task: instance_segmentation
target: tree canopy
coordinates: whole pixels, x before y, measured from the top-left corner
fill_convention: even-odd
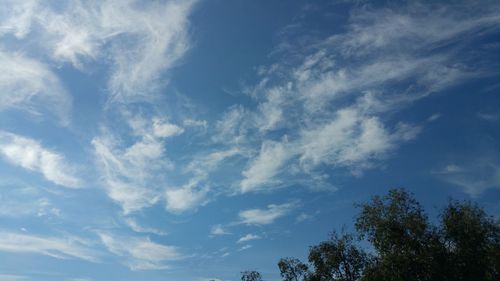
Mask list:
[[[413,195],[402,189],[392,189],[384,196],[375,196],[368,202],[356,206],[361,210],[355,220],[355,233],[333,232],[328,240],[310,247],[307,264],[298,259],[289,257],[280,259],[278,266],[283,281],[448,281],[489,281],[500,280],[500,224],[495,218],[488,216],[482,208],[472,202],[450,201],[440,213],[437,225],[430,223],[425,211]],[[261,274],[256,271],[244,271],[241,281],[252,281],[263,280]],[[369,247],[360,247],[362,241],[368,242]]]

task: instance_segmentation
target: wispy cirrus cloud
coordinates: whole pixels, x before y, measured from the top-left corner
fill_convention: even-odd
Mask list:
[[[214,142],[237,146],[248,151],[256,151],[248,159],[248,163],[237,186],[240,192],[258,191],[294,183],[294,177],[308,178],[313,182],[323,179],[322,172],[329,169],[346,170],[359,177],[366,170],[378,167],[402,145],[416,139],[423,129],[422,125],[395,118],[394,112],[403,111],[416,101],[474,78],[488,76],[498,65],[485,60],[480,51],[473,53],[465,51],[474,37],[492,35],[498,31],[500,5],[490,2],[485,5],[463,1],[452,5],[407,3],[401,6],[382,9],[370,6],[353,8],[345,29],[335,34],[326,33],[304,41],[290,42],[297,39],[296,33],[306,30],[308,23],[297,24],[286,31],[282,37],[284,41],[272,55],[275,60],[272,64],[260,67],[258,73],[260,80],[252,87],[245,89],[255,103],[248,105],[234,105],[226,111],[216,125]],[[286,163],[288,169],[282,169]]]
[[[165,191],[166,209],[172,212],[182,212],[193,209],[207,203],[211,200],[210,193],[214,193],[210,181],[211,173],[215,171],[219,168],[219,165],[226,164],[228,160],[232,159],[239,156],[245,152],[238,148],[229,148],[225,150],[219,150],[213,151],[199,155],[195,155],[192,160],[183,168],[183,172],[189,177],[186,184],[179,186],[168,187]]]
[[[486,121],[493,122],[499,122],[500,120],[500,114],[496,113],[490,113],[480,112],[478,113],[477,114],[478,118],[479,118]]]
[[[252,234],[251,233],[241,237],[237,242],[238,243],[248,242],[249,241],[261,239],[262,238],[258,235]]]
[[[303,212],[301,213],[297,216],[295,220],[297,222],[295,223],[300,223],[314,219],[314,216]]]
[[[488,157],[481,156],[467,164],[459,164],[459,165],[452,163],[447,165],[440,169],[433,172],[433,174],[450,184],[454,185],[462,189],[466,193],[473,197],[477,197],[487,190],[500,188],[500,165]]]
[[[124,259],[123,263],[128,266],[132,270],[156,270],[169,268],[168,262],[169,262],[181,259],[182,257],[177,247],[164,245],[157,243],[145,238],[127,237],[117,236],[102,232],[97,232],[102,242],[110,252]]]
[[[236,251],[240,251],[239,252],[247,250],[253,247],[252,245],[245,245],[241,247]]]
[[[17,107],[37,114],[54,113],[68,125],[72,99],[64,90],[55,72],[60,65],[67,64],[86,73],[86,68],[98,66],[107,71],[107,87],[103,92],[109,95],[104,110],[105,114],[122,116],[122,124],[102,124],[104,134],[93,138],[96,160],[103,169],[102,179],[110,197],[121,204],[126,213],[154,204],[164,196],[163,187],[151,187],[153,181],[149,181],[155,172],[169,169],[170,163],[162,159],[164,151],[163,140],[183,133],[183,128],[154,117],[148,125],[134,123],[141,108],[153,108],[160,87],[165,85],[168,80],[166,71],[174,67],[190,47],[188,36],[189,24],[188,17],[196,1],[169,1],[145,3],[133,0],[80,1],[73,0],[62,3],[42,3],[38,1],[2,1],[0,25],[0,37],[4,39],[14,35],[15,40],[3,40],[6,49],[22,49],[31,56],[0,51],[0,63],[5,69],[0,76],[0,88],[4,96],[0,101],[0,110]],[[57,154],[42,154],[51,165],[40,165],[36,163],[17,163],[33,169],[38,165],[44,175],[59,184],[75,186],[76,182],[70,182],[71,173],[63,180],[63,173],[56,175],[57,169],[51,169],[61,160]],[[134,131],[131,135],[123,134],[118,128],[129,125]],[[126,147],[129,137],[138,141]],[[44,105],[52,108],[43,112]],[[137,102],[143,102],[137,106],[131,106]]]
[[[79,69],[84,68],[86,62],[106,61],[112,64],[108,86],[113,100],[123,102],[129,102],[133,100],[148,99],[163,82],[159,79],[165,71],[174,66],[189,48],[188,33],[188,16],[195,1],[172,1],[145,3],[133,0],[119,1],[115,0],[97,1],[85,1],[73,0],[57,4],[51,3],[42,4],[38,1],[3,1],[2,14],[6,15],[0,23],[0,35],[13,34],[19,40],[30,40],[37,43],[37,48],[49,54],[49,59],[64,63],[68,62]],[[48,56],[40,54],[43,58]]]
[[[206,203],[208,199],[207,200],[207,195],[209,191],[209,187],[204,185],[200,184],[198,180],[194,179],[189,181],[186,185],[181,186],[180,188],[169,188],[165,190],[166,209],[172,212],[181,212],[189,210]]]
[[[171,169],[171,163],[164,156],[165,151],[164,142],[166,138],[182,134],[183,129],[175,125],[155,118],[146,119],[140,117],[129,118],[131,131],[130,135],[135,136],[136,141],[127,146],[123,144],[123,140],[104,129],[102,135],[92,140],[98,165],[102,168],[102,180],[109,197],[120,204],[125,214],[153,205],[163,197],[162,191],[166,186],[159,172]]]
[[[187,38],[188,16],[195,1],[170,1],[162,4],[158,3],[148,5],[146,11],[135,11],[131,9],[132,3],[118,4],[118,8],[123,12],[124,17],[116,20],[114,28],[128,22],[125,31],[140,39],[130,44],[122,44],[114,46],[113,59],[115,63],[115,69],[109,84],[112,91],[118,97],[125,95],[124,101],[135,95],[140,95],[142,91],[151,94],[158,84],[161,72],[174,66],[190,47]],[[113,15],[118,3],[113,3],[107,7]]]
[[[336,116],[329,122],[320,127],[304,131],[301,140],[303,152],[300,156],[300,164],[307,169],[312,168],[320,164],[328,164],[332,166],[348,167],[354,172],[361,171],[371,166],[374,160],[379,160],[384,158],[388,152],[392,151],[397,147],[399,143],[412,140],[418,135],[420,128],[416,126],[412,126],[402,123],[398,124],[393,130],[387,129],[380,119],[375,116],[367,116],[358,110],[351,108],[337,110]]]
[[[148,102],[155,100],[159,88],[166,83],[165,72],[175,66],[189,48],[188,31],[188,16],[195,1],[170,1],[146,3],[132,0],[120,1],[113,0],[99,1],[85,1],[73,0],[62,3],[41,3],[37,1],[4,1],[1,12],[4,16],[0,22],[0,36],[15,35],[16,41],[6,41],[7,47],[13,48],[21,46],[36,59],[29,59],[17,54],[0,53],[0,60],[9,75],[0,75],[0,87],[4,87],[5,98],[1,98],[0,109],[15,106],[36,112],[40,105],[48,104],[68,122],[71,100],[60,85],[57,77],[47,65],[69,64],[85,73],[87,66],[101,65],[108,73],[107,93],[108,101],[105,113],[122,115],[122,125],[134,127],[136,107],[126,106],[135,102],[146,102],[144,107],[151,106]],[[131,135],[121,135],[116,125],[108,126],[103,135],[95,137],[92,142],[95,149],[96,160],[103,169],[102,179],[110,197],[121,204],[126,213],[154,204],[164,195],[158,186],[152,187],[151,174],[162,169],[168,169],[169,163],[162,159],[164,149],[162,139],[182,134],[182,127],[153,118],[147,132],[137,130]],[[125,148],[121,142],[131,137],[139,140]]]
[[[456,1],[453,6],[439,3],[433,3],[428,5],[417,2],[407,4],[399,8],[389,9],[364,9],[354,10],[351,16],[349,30],[344,34],[331,36],[330,40],[340,44],[341,49],[345,55],[370,55],[375,50],[390,48],[392,50],[402,47],[402,51],[407,52],[426,47],[439,47],[445,44],[464,40],[463,35],[475,36],[474,32],[485,29],[489,32],[498,28],[497,24],[500,19],[498,13],[500,8],[497,3],[490,1],[481,1],[473,3],[466,1]],[[399,43],[398,47],[393,43]],[[429,11],[433,12],[421,14]]]
[[[195,281],[222,281],[221,279],[215,278],[199,278]]]
[[[80,259],[94,262],[98,261],[99,253],[88,245],[83,239],[76,237],[63,237],[65,238],[40,236],[36,235],[2,231],[0,234],[0,251],[15,253],[20,253],[39,254],[61,259]]]
[[[212,235],[228,235],[232,234],[221,225],[219,224],[212,226],[210,233]]]
[[[167,235],[167,232],[151,227],[147,227],[139,224],[136,219],[130,218],[125,218],[124,220],[127,225],[134,231],[138,233],[149,233],[162,236]]]
[[[12,164],[23,168],[29,171],[37,172],[43,175],[45,179],[58,185],[71,188],[76,188],[81,186],[82,182],[76,175],[76,169],[66,161],[63,155],[55,151],[43,147],[38,141],[11,133],[0,131],[0,155],[7,161]]]
[[[280,205],[272,204],[268,205],[266,209],[252,209],[244,210],[239,212],[240,223],[251,225],[266,225],[274,223],[278,219],[286,215],[292,211],[296,207],[296,203],[287,203],[283,204],[278,204]]]
[[[11,182],[8,180],[4,181],[0,181],[0,197],[3,203],[0,206],[0,216],[3,217],[20,219],[29,216],[41,218],[47,218],[51,219],[60,217],[62,215],[62,211],[52,199],[48,197],[44,190],[37,186],[32,186],[17,182]]]
[[[21,110],[35,117],[43,115],[55,117],[58,122],[63,125],[69,125],[71,118],[72,99],[61,84],[60,80],[47,65],[35,59],[26,56],[21,53],[16,53],[0,50],[0,111],[11,109],[16,109]]]
[[[156,111],[154,102],[158,96],[158,89],[167,83],[166,71],[175,66],[189,48],[188,31],[188,16],[195,1],[169,1],[149,3],[141,3],[137,1],[95,1],[83,4],[79,1],[72,1],[65,13],[47,12],[57,14],[60,18],[57,22],[67,22],[68,29],[60,32],[50,29],[53,26],[42,21],[42,25],[50,36],[54,37],[58,47],[64,46],[63,51],[53,55],[63,61],[69,61],[78,68],[83,62],[97,58],[105,58],[110,71],[107,92],[109,96],[106,111],[108,115],[113,116],[113,124],[102,124],[102,134],[93,138],[92,143],[95,153],[96,161],[101,168],[102,183],[111,199],[120,204],[125,214],[151,206],[164,199],[167,201],[167,209],[174,212],[188,209],[202,201],[203,192],[194,189],[193,184],[174,189],[166,189],[170,184],[165,181],[165,174],[174,167],[165,155],[165,139],[183,134],[184,128],[166,121],[163,117],[150,116],[144,118],[140,116],[143,111]],[[75,34],[83,35],[77,38],[71,37]],[[78,29],[80,33],[70,32]],[[125,126],[130,130],[121,130]]]
[[[290,153],[287,152],[286,143],[284,144],[280,142],[266,141],[262,143],[262,146],[257,157],[250,164],[248,168],[241,173],[245,177],[240,183],[240,188],[243,193],[257,189],[270,184],[273,184],[275,175],[279,173],[280,170],[290,156]]]
[[[0,274],[0,281],[26,281],[31,279],[26,276],[20,275],[3,274]]]

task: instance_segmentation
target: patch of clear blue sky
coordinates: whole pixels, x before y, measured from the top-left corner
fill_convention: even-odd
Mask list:
[[[207,202],[182,212],[169,212],[163,199],[130,215],[124,215],[121,206],[108,197],[100,179],[105,177],[98,165],[91,141],[102,133],[103,126],[123,137],[124,147],[138,141],[122,119],[124,112],[110,109],[108,81],[113,64],[107,53],[96,58],[83,58],[84,69],[78,69],[68,62],[52,61],[44,49],[34,51],[30,39],[17,40],[10,37],[2,40],[2,50],[21,53],[41,60],[56,74],[74,102],[69,127],[59,127],[53,119],[28,114],[15,108],[0,109],[0,130],[39,141],[44,147],[62,153],[68,162],[77,166],[85,183],[84,188],[74,190],[58,186],[44,178],[39,172],[14,165],[3,154],[0,163],[0,203],[0,230],[4,233],[16,233],[69,240],[76,236],[84,240],[79,246],[96,252],[97,261],[91,262],[75,258],[56,258],[50,250],[39,252],[6,249],[9,245],[0,245],[0,279],[10,275],[29,280],[79,280],[170,280],[185,281],[215,278],[222,280],[238,280],[240,271],[250,269],[260,270],[267,280],[278,280],[277,260],[282,257],[292,256],[306,259],[308,247],[327,238],[330,231],[345,226],[350,230],[357,211],[353,204],[366,201],[373,195],[386,193],[389,188],[403,187],[412,192],[434,219],[449,198],[475,200],[492,215],[499,216],[500,157],[499,152],[500,139],[499,58],[498,51],[500,33],[497,26],[487,24],[468,30],[453,38],[426,45],[408,56],[443,59],[443,65],[472,74],[458,77],[445,87],[393,109],[374,114],[386,128],[394,128],[402,122],[421,127],[421,132],[411,141],[400,143],[370,163],[374,166],[356,174],[350,165],[321,163],[313,168],[320,175],[328,175],[326,182],[335,187],[336,191],[310,190],[318,182],[308,179],[304,170],[296,173],[283,171],[278,175],[281,188],[273,189],[272,183],[267,189],[242,194],[229,191],[237,188],[243,172],[252,164],[264,140],[283,141],[283,135],[290,136],[290,144],[313,121],[319,124],[345,106],[352,105],[361,92],[328,105],[320,118],[308,120],[299,107],[286,107],[285,118],[299,122],[261,136],[257,128],[250,129],[245,149],[252,150],[252,156],[233,158],[219,170],[212,171],[201,185],[211,186]],[[187,119],[207,120],[207,129],[185,129],[184,134],[165,140],[166,156],[176,169],[166,169],[159,176],[167,189],[184,185],[192,175],[181,170],[198,155],[226,149],[231,146],[213,141],[216,125],[235,104],[253,113],[264,101],[264,96],[252,97],[246,92],[263,80],[257,71],[275,64],[295,69],[319,49],[325,49],[339,68],[349,68],[377,57],[384,49],[364,57],[351,57],[339,54],[334,44],[324,43],[330,36],[348,33],[356,15],[365,11],[388,17],[387,9],[417,18],[422,14],[411,12],[412,4],[379,3],[375,4],[323,1],[230,1],[215,0],[196,2],[188,16],[189,49],[171,69],[161,72],[158,104],[136,103],[124,110],[148,118],[158,115],[179,126]],[[131,254],[107,249],[97,234],[102,232],[151,241],[158,244],[178,247],[182,257],[164,262],[170,268],[155,270],[130,270]],[[239,211],[251,209],[265,209],[270,205],[291,203],[293,208],[273,223],[262,225],[246,225],[239,222]],[[417,93],[420,87],[427,87],[420,73],[378,84],[373,91],[392,92],[380,100]],[[129,217],[142,226],[164,231],[166,235],[135,232],[124,222]],[[285,71],[269,78],[275,84],[284,84],[292,78]],[[212,227],[221,224],[230,234],[210,235]],[[249,233],[257,235],[262,239],[237,244],[239,239]],[[465,192],[461,183],[476,185],[480,192]],[[497,3],[484,1],[485,6],[492,5],[492,16],[499,16]],[[479,20],[485,11],[475,5],[473,11]],[[466,1],[450,9],[451,14],[467,5]],[[298,169],[298,164],[289,163],[282,170]],[[301,214],[307,215],[303,221],[296,221]],[[253,247],[241,251],[246,244]],[[439,35],[446,30],[434,30]]]

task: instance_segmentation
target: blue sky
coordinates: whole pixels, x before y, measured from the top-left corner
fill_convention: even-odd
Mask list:
[[[330,230],[350,227],[357,210],[352,204],[368,200],[372,195],[385,193],[389,188],[403,187],[414,193],[433,218],[449,198],[477,200],[491,215],[500,215],[500,4],[496,1],[455,1],[452,5],[430,1],[375,2],[369,1],[207,1],[135,1],[131,0],[81,1],[1,0],[0,5],[0,223],[0,281],[41,280],[95,281],[100,280],[174,280],[179,281],[238,280],[240,270],[259,269],[267,280],[280,280],[276,264],[280,257],[292,256],[305,259],[308,247],[327,238]]]

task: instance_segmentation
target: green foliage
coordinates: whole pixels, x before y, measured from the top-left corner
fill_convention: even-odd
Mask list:
[[[278,264],[283,281],[489,281],[500,280],[500,223],[488,215],[477,205],[469,202],[450,201],[440,214],[439,225],[431,225],[422,207],[411,194],[401,189],[394,189],[384,196],[374,196],[370,202],[359,205],[360,212],[355,221],[356,235],[346,233],[338,234],[334,232],[330,239],[309,248],[309,266],[294,258],[285,258],[280,260]],[[254,271],[242,272],[242,281],[253,281],[262,280],[260,274]],[[356,244],[362,239],[371,244],[370,255]]]

